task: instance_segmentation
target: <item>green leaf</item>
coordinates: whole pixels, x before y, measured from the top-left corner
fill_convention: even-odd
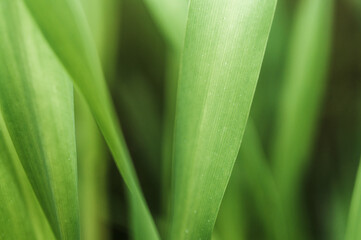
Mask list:
[[[284,226],[286,225],[279,194],[275,181],[262,147],[258,132],[253,120],[249,118],[242,142],[241,148],[233,170],[229,185],[225,194],[219,214],[223,215],[223,219],[217,219],[216,227],[220,226],[222,233],[224,239],[244,239],[250,234],[247,227],[247,223],[252,219],[251,215],[257,215],[265,230],[263,234],[265,239],[288,239],[287,234],[287,230]],[[254,206],[256,211],[252,212],[248,209],[249,205],[247,200],[252,202],[252,206]],[[240,231],[243,226],[243,231]]]
[[[107,239],[108,230],[103,223],[108,215],[107,204],[107,179],[108,155],[105,150],[105,144],[87,106],[78,95],[75,95],[76,130],[79,173],[79,193],[80,207],[81,239],[94,240]]]
[[[221,238],[218,239],[225,239],[230,240],[234,239],[241,240],[246,240],[247,232],[247,214],[248,210],[244,199],[244,193],[242,188],[245,182],[241,178],[240,172],[241,168],[241,162],[237,159],[234,165],[234,169],[223,198],[217,218],[214,230],[212,236],[212,240],[214,240],[215,231]]]
[[[360,163],[358,170],[354,187],[349,213],[346,231],[345,240],[356,240],[361,238],[361,165]]]
[[[259,73],[275,8],[276,1],[250,0],[243,1],[233,0],[224,1],[214,0],[204,0],[202,1],[191,1],[190,6],[178,88],[175,125],[174,163],[174,192],[173,215],[171,234],[171,239],[210,239],[217,213],[235,161],[237,156],[246,124]]]
[[[38,202],[19,160],[4,122],[1,112],[0,113],[0,174],[1,178],[0,185],[0,239],[17,240],[25,239],[34,240],[47,240],[54,239],[54,235],[44,214]]]
[[[81,239],[93,240],[108,239],[110,230],[104,222],[108,220],[109,216],[108,203],[109,201],[107,193],[109,157],[101,134],[91,114],[87,105],[79,95],[75,93],[75,104],[76,128],[78,159],[79,173],[79,191],[80,209]],[[82,0],[81,2],[87,17],[87,21],[90,27],[106,75],[111,77],[107,81],[115,80],[113,74],[115,68],[117,67],[115,63],[115,57],[117,53],[117,49],[119,30],[119,17],[121,1],[115,0]]]
[[[325,83],[330,52],[333,6],[333,0],[306,0],[300,2],[294,25],[290,43],[290,50],[286,61],[283,92],[281,93],[280,106],[276,121],[276,129],[274,135],[273,144],[272,161],[274,166],[276,181],[280,190],[291,234],[290,238],[295,239],[308,239],[307,232],[303,226],[302,219],[304,214],[299,207],[299,193],[301,185],[301,181],[305,170],[308,165],[318,118],[320,108],[325,87]]]
[[[183,43],[184,37],[185,26],[187,17],[187,0],[143,0],[145,4],[148,8],[150,14],[159,28],[164,37],[172,48],[177,51],[180,51]]]
[[[249,120],[247,126],[238,158],[241,163],[240,166],[239,173],[242,177],[241,179],[247,187],[249,192],[253,195],[254,202],[262,220],[265,225],[266,234],[268,234],[268,239],[289,239],[288,237],[287,228],[285,228],[286,222],[282,207],[281,200],[277,186],[261,144],[258,132],[253,121]]]
[[[132,196],[132,200],[137,207],[143,219],[142,230],[148,237],[148,239],[158,239],[158,233],[150,213],[143,196],[122,132],[116,118],[116,114],[107,89],[101,67],[100,61],[82,10],[79,2],[72,0],[55,1],[41,0],[24,0],[43,33],[49,44],[67,70],[74,82],[74,86],[79,91],[86,101],[108,145],[112,153],[118,168]]]
[[[118,52],[118,47],[120,32],[119,34],[121,28],[119,19],[121,16],[122,5],[122,1],[116,0],[81,0],[82,6],[84,10],[88,24],[91,30],[92,35],[101,60],[103,68],[108,83],[114,81],[115,76],[113,76],[115,71],[117,67],[115,63]]]
[[[330,232],[330,236],[333,236],[329,239],[331,240],[336,240],[343,239],[345,236],[346,229],[347,225],[347,221],[350,201],[349,196],[350,198],[349,194],[345,194],[344,191],[349,188],[346,188],[341,187],[333,190],[331,197],[330,208],[330,212],[329,210],[330,216],[327,220],[326,223],[328,227],[331,231]]]
[[[0,1],[0,84],[1,88],[0,101],[0,108],[12,141],[25,171],[58,239],[79,239],[77,177],[75,138],[73,107],[73,88],[64,70],[49,47],[29,14],[22,1],[16,0]]]

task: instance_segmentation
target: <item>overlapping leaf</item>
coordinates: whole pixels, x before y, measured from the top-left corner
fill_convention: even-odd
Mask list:
[[[149,239],[158,239],[158,234],[156,228],[147,206],[140,188],[139,183],[124,140],[121,130],[117,122],[114,109],[109,96],[102,71],[100,62],[92,38],[79,2],[71,0],[58,1],[38,0],[24,0],[33,16],[43,33],[49,44],[67,70],[74,82],[76,88],[84,98],[89,106],[94,117],[112,153],[119,170],[130,191],[132,198],[142,217],[142,231],[147,235]]]
[[[14,146],[25,171],[58,239],[79,239],[77,178],[76,169],[76,158],[73,107],[73,88],[66,73],[49,47],[31,17],[22,1],[16,0],[6,0],[0,2],[0,84],[0,108]]]
[[[49,240],[54,239],[54,235],[33,191],[31,186],[18,158],[16,151],[13,145],[0,111],[0,174],[1,178],[0,185],[0,210],[1,214],[0,221],[0,239],[17,240],[25,239],[34,240]]]
[[[177,51],[180,51],[183,43],[184,37],[185,26],[187,14],[187,0],[143,0],[147,6],[151,15],[155,21],[158,26],[164,37],[172,48]]]
[[[79,188],[81,235],[82,239],[92,240],[107,239],[109,230],[104,223],[109,216],[108,209],[107,179],[109,161],[104,142],[97,126],[87,106],[78,94],[75,94],[75,103],[76,128],[79,174]],[[116,49],[119,31],[118,21],[120,9],[119,6],[121,2],[116,0],[82,0],[82,5],[86,14],[87,21],[90,27],[104,70],[108,76],[112,76],[113,70],[115,66],[114,57],[117,52]]]
[[[26,235],[29,240],[35,240],[36,236],[31,224],[25,220],[29,218],[29,213],[27,207],[23,202],[24,197],[17,179],[16,178],[16,171],[11,161],[11,157],[9,152],[8,147],[5,143],[5,137],[3,133],[3,129],[0,130],[0,173],[1,177],[0,186],[0,210],[1,214],[0,221],[0,238],[12,240],[19,239]]]

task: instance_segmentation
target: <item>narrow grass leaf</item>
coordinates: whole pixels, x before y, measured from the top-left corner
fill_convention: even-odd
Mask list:
[[[94,240],[107,240],[110,236],[110,230],[105,223],[110,216],[108,208],[109,196],[107,191],[109,158],[104,141],[87,105],[80,96],[76,93],[75,98],[76,131],[77,141],[79,176],[79,187],[81,234],[81,239]],[[81,2],[89,25],[104,69],[105,75],[109,76],[108,82],[114,78],[113,73],[116,66],[115,61],[115,56],[117,53],[117,47],[119,31],[119,15],[121,2],[117,0],[82,0]]]
[[[307,232],[303,226],[302,219],[302,212],[295,210],[299,208],[298,195],[302,178],[304,171],[308,164],[319,111],[324,90],[328,63],[330,52],[333,6],[333,0],[306,0],[300,2],[293,29],[291,38],[289,54],[286,62],[284,80],[284,87],[281,96],[279,110],[276,121],[276,129],[274,134],[272,158],[277,182],[279,186],[287,216],[287,220],[291,234],[290,238],[295,239],[308,239]]]
[[[212,236],[212,240],[214,239],[215,232],[224,239],[231,240],[245,240],[247,235],[247,231],[248,227],[247,222],[247,214],[248,210],[244,202],[243,183],[240,174],[241,163],[238,159],[234,165],[234,169],[222,201]]]
[[[183,43],[184,37],[185,26],[187,17],[187,0],[143,0],[145,4],[148,8],[150,14],[159,28],[164,37],[167,41],[170,46],[175,50],[179,52],[181,49]]]
[[[0,174],[1,178],[0,185],[0,210],[1,214],[0,219],[0,239],[22,239],[24,235],[30,240],[36,239],[36,235],[30,223],[25,220],[30,218],[30,214],[24,201],[25,197],[20,184],[14,164],[14,161],[8,145],[10,137],[5,134],[6,129],[0,112]]]
[[[0,101],[0,108],[14,146],[25,171],[58,239],[79,239],[78,202],[74,119],[73,112],[73,88],[66,73],[49,47],[28,12],[22,1],[16,0],[0,1],[0,84],[1,88]]]
[[[283,213],[279,194],[270,168],[262,147],[258,132],[253,120],[249,119],[244,135],[241,148],[233,170],[231,179],[220,208],[220,215],[223,219],[217,218],[216,229],[222,229],[222,236],[226,239],[245,239],[250,233],[247,223],[249,224],[251,211],[248,208],[247,200],[252,201],[252,205],[256,211],[257,218],[264,229],[262,236],[266,239],[283,240],[288,239],[287,234],[287,229],[284,227],[286,222]]]
[[[108,199],[107,188],[107,177],[108,155],[105,149],[105,144],[93,118],[87,106],[81,98],[76,94],[75,99],[77,144],[79,173],[79,194],[80,206],[81,238],[84,239],[91,240],[108,239],[108,230],[103,223],[108,215],[107,204]]]
[[[158,234],[155,225],[143,196],[121,129],[117,122],[115,111],[108,92],[103,75],[99,58],[87,24],[86,19],[79,2],[71,0],[58,1],[38,0],[24,0],[51,47],[67,70],[74,82],[75,87],[79,91],[86,101],[108,145],[112,153],[118,168],[125,182],[129,189],[134,202],[143,218],[142,230],[148,237],[148,239],[158,239]]]
[[[1,178],[0,185],[0,239],[17,240],[23,239],[36,240],[51,240],[55,238],[49,224],[42,210],[20,162],[8,132],[1,113],[0,111],[0,174]]]
[[[265,234],[267,234],[267,239],[274,239],[283,240],[289,239],[288,236],[287,227],[285,229],[286,221],[282,207],[282,203],[276,183],[262,146],[257,129],[253,121],[249,120],[245,132],[242,145],[237,160],[241,162],[237,171],[241,176],[241,180],[246,187],[249,193],[253,196],[254,202],[265,227]]]
[[[219,207],[240,147],[258,77],[275,8],[276,1],[248,0],[244,1],[232,0],[225,1],[213,0],[191,1],[188,18],[184,49],[182,55],[181,66],[176,108],[174,155],[174,197],[171,239],[210,239]]]
[[[330,236],[329,240],[335,240],[344,239],[348,220],[348,212],[350,211],[350,207],[349,205],[350,203],[349,194],[344,194],[343,190],[347,190],[344,188],[338,188],[340,189],[335,189],[332,194],[331,201],[330,217],[326,220],[327,227],[328,225],[330,230],[331,228]]]
[[[355,183],[350,207],[349,212],[348,220],[346,230],[345,240],[354,240],[361,239],[361,165],[360,163],[358,170]]]
[[[114,73],[117,67],[115,63],[118,52],[118,46],[121,27],[120,21],[122,9],[122,1],[116,0],[81,0],[82,6],[84,10],[88,24],[90,28],[96,47],[98,51],[105,75],[109,84],[115,79]]]

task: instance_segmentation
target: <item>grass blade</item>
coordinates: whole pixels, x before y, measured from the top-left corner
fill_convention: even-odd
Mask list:
[[[250,108],[260,69],[275,8],[276,1],[223,1],[206,0],[202,1],[191,1],[190,6],[178,88],[175,130],[174,157],[174,192],[173,215],[171,239],[209,239],[211,234],[221,201],[237,156]]]
[[[107,240],[110,236],[110,232],[105,223],[109,217],[108,203],[109,199],[107,185],[109,184],[108,179],[109,171],[108,167],[109,163],[106,147],[101,134],[91,114],[87,105],[80,96],[76,93],[75,99],[76,132],[77,142],[79,174],[80,208],[81,238],[89,240]],[[119,15],[121,2],[116,0],[81,0],[82,4],[102,63],[105,74],[108,78],[108,83],[114,80],[115,58],[117,51],[117,46],[119,31]]]
[[[292,35],[290,45],[290,51],[286,63],[284,81],[284,88],[281,97],[280,106],[276,121],[276,128],[272,155],[277,183],[279,187],[289,226],[292,239],[308,239],[307,232],[302,222],[302,211],[297,212],[299,201],[299,193],[301,181],[304,171],[307,166],[312,144],[313,135],[315,131],[318,114],[324,90],[329,56],[330,50],[333,6],[333,0],[308,0],[300,2]]]
[[[183,43],[185,27],[187,15],[187,0],[143,0],[147,6],[152,17],[170,46],[176,51],[180,51]]]
[[[144,234],[150,239],[158,239],[158,233],[153,220],[143,196],[121,129],[117,122],[115,111],[108,92],[103,75],[99,58],[84,16],[79,2],[71,0],[58,1],[38,0],[24,0],[47,40],[50,45],[65,67],[72,78],[75,86],[79,91],[86,101],[108,145],[112,153],[118,168],[124,180],[130,191],[133,200],[144,220],[142,226]]]
[[[54,234],[44,213],[35,195],[31,185],[22,166],[12,142],[0,111],[0,161],[1,169],[0,196],[1,200],[0,209],[1,215],[0,234],[1,238],[8,239],[23,239],[26,235],[26,239],[49,240],[55,239]]]
[[[361,165],[360,163],[357,174],[353,193],[350,207],[347,226],[346,231],[345,240],[356,240],[361,238]]]
[[[115,63],[118,52],[119,52],[118,45],[121,27],[120,26],[120,18],[122,10],[122,1],[116,0],[81,0],[82,6],[84,10],[89,27],[90,27],[93,38],[100,57],[104,72],[108,83],[113,83],[115,76],[116,67]]]
[[[280,197],[276,183],[263,150],[257,129],[253,121],[249,121],[244,135],[243,142],[238,158],[239,158],[241,170],[242,180],[246,182],[246,186],[254,196],[254,200],[257,208],[265,225],[266,234],[268,234],[268,239],[288,239],[288,233],[285,227],[286,222],[283,211]]]
[[[92,240],[107,239],[108,234],[108,230],[103,223],[106,219],[108,214],[107,205],[107,171],[108,163],[107,159],[108,155],[105,150],[105,144],[87,106],[77,94],[75,98],[77,143],[79,174],[79,190],[81,233],[81,238],[83,239]]]
[[[6,128],[1,112],[0,113],[0,174],[1,178],[0,185],[0,238],[12,240],[23,239],[25,235],[27,240],[47,240],[54,239],[52,231],[35,196],[27,177],[24,172]]]
[[[233,171],[232,176],[221,206],[220,214],[229,208],[228,219],[224,219],[226,223],[217,220],[217,225],[222,225],[226,229],[235,229],[241,229],[238,225],[243,223],[243,227],[249,231],[247,223],[251,217],[245,213],[250,213],[246,200],[247,196],[252,197],[247,201],[251,201],[264,227],[263,238],[268,239],[288,239],[287,234],[287,229],[284,227],[286,222],[283,213],[279,194],[274,177],[269,166],[261,144],[258,132],[252,119],[249,119],[242,142],[243,142]],[[242,234],[239,230],[233,230],[234,235],[226,235],[225,239],[243,239],[251,233],[244,230]],[[234,210],[238,208],[234,205],[242,205],[244,209],[241,214]],[[232,201],[234,203],[227,207],[225,200]],[[224,229],[223,234],[229,234]],[[256,238],[260,238],[258,235]]]
[[[234,165],[234,169],[222,201],[217,219],[214,230],[212,236],[212,240],[214,240],[215,233],[223,239],[232,240],[246,240],[248,226],[247,223],[247,214],[248,210],[245,204],[244,195],[242,191],[242,188],[245,182],[242,182],[240,171],[241,167],[241,163],[238,159]]]
[[[20,160],[50,223],[58,239],[79,239],[78,206],[75,137],[73,107],[73,88],[64,70],[52,52],[33,21],[22,1],[1,1],[0,6],[0,83],[1,87],[0,106],[6,125]]]

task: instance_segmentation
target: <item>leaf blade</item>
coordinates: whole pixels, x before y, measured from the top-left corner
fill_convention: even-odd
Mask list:
[[[187,239],[210,238],[219,207],[235,160],[237,156],[248,115],[262,61],[275,7],[276,1],[207,1],[191,1],[190,6],[178,88],[176,115],[174,153],[174,187],[173,220],[172,224],[171,239]]]
[[[77,192],[76,161],[74,126],[72,84],[42,37],[21,1],[1,1],[0,5],[1,17],[0,32],[1,30],[0,44],[1,52],[0,83],[1,87],[0,108],[13,143],[23,166],[56,236],[60,239],[65,238],[77,239],[79,235]]]
[[[360,224],[361,226],[361,164],[360,164],[358,169],[351,201],[348,218],[347,222],[346,233],[344,239],[347,240],[353,240],[360,239],[361,235]]]
[[[332,22],[333,8],[334,1],[330,0],[326,1],[319,0],[315,1],[306,0],[299,3],[290,40],[290,48],[287,57],[284,75],[284,83],[280,98],[280,105],[276,117],[276,122],[271,155],[276,181],[279,187],[284,207],[291,239],[305,239],[309,238],[304,214],[300,208],[299,194],[303,175],[308,165],[314,137],[317,127],[317,121],[326,85],[326,77],[331,45]]]
[[[55,239],[53,233],[29,182],[19,160],[3,119],[1,112],[0,113],[0,174],[1,178],[0,185],[0,210],[1,214],[0,221],[0,235],[1,239],[23,239],[25,235],[27,239],[37,239],[42,240],[51,239]]]

